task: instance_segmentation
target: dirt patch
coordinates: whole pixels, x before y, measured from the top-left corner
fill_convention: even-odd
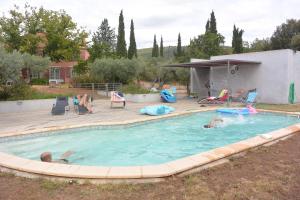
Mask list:
[[[260,199],[266,200],[271,199],[278,199],[282,200],[286,199],[293,200],[300,199],[300,135],[299,133],[292,137],[268,147],[261,147],[258,149],[249,151],[245,156],[237,158],[232,158],[228,163],[217,166],[186,177],[180,178],[176,177],[161,183],[141,184],[134,185],[130,184],[117,184],[93,185],[87,182],[84,185],[55,182],[42,179],[34,180],[18,177],[8,174],[0,173],[0,199],[10,200],[19,199],[25,200],[40,199],[46,200],[55,199],[71,200],[88,199],[88,200],[95,199],[103,200],[112,199],[128,199],[132,200],[149,199],[186,199],[190,200],[209,199],[231,200]]]

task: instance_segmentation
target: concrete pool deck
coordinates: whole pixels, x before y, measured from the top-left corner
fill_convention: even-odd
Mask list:
[[[29,174],[33,176],[43,176],[56,178],[101,180],[105,182],[108,181],[118,181],[122,180],[139,182],[140,181],[155,181],[178,174],[185,173],[190,170],[194,170],[219,161],[224,158],[234,155],[249,149],[287,137],[300,130],[300,124],[296,124],[285,128],[274,131],[229,145],[198,154],[186,157],[159,165],[124,167],[110,167],[70,165],[54,163],[48,163],[21,158],[16,156],[0,152],[0,165],[2,169],[11,170],[15,172]],[[128,103],[127,108],[125,109],[110,108],[110,101],[106,100],[95,101],[94,114],[82,115],[78,115],[71,111],[67,114],[63,116],[51,116],[50,111],[44,111],[25,113],[20,113],[0,114],[0,122],[6,126],[1,125],[0,130],[0,137],[32,133],[44,131],[51,131],[60,129],[94,125],[102,125],[125,124],[151,120],[162,118],[142,115],[138,114],[139,109],[150,104],[134,103]],[[177,109],[173,114],[162,116],[165,117],[176,116],[190,113],[215,109],[217,107],[201,107],[195,101],[187,100],[180,100],[177,104],[170,104]]]
[[[0,114],[0,120],[1,124],[0,129],[0,137],[16,135],[27,133],[33,133],[37,131],[57,130],[59,128],[68,128],[94,124],[99,125],[105,125],[124,124],[130,121],[135,122],[160,118],[161,117],[143,115],[139,114],[139,110],[145,106],[150,105],[164,104],[165,103],[134,103],[128,102],[125,109],[119,107],[110,108],[110,100],[96,100],[93,107],[94,113],[92,114],[79,115],[75,113],[72,106],[70,111],[68,111],[65,115],[57,116],[52,116],[49,110],[44,110],[32,112],[14,113],[8,113]],[[180,100],[176,103],[172,104],[165,104],[174,107],[176,110],[172,115],[187,113],[191,111],[203,111],[217,108],[214,106],[200,107],[195,100]],[[168,117],[168,115],[163,116],[164,117]]]

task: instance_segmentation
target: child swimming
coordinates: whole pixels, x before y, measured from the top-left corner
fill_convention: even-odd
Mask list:
[[[213,118],[210,122],[210,123],[203,126],[205,128],[211,128],[215,127],[219,124],[224,122],[225,121],[221,118]]]

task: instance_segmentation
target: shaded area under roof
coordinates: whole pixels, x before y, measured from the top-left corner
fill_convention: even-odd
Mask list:
[[[166,65],[163,67],[184,67],[188,68],[193,67],[191,68],[208,67],[219,67],[231,65],[244,65],[253,64],[257,65],[262,63],[259,61],[242,60],[234,59],[220,59],[218,60],[207,60],[195,62],[186,63],[182,63]]]

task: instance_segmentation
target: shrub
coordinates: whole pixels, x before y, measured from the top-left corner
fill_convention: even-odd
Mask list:
[[[140,67],[140,63],[136,59],[132,60],[122,58],[120,59],[104,58],[106,59],[97,59],[92,63],[89,65],[91,77],[100,81],[101,82],[111,82],[113,83],[120,82],[124,84],[128,83],[133,80],[136,79],[138,68]]]
[[[58,96],[74,96],[74,94],[55,94],[43,93],[31,88],[31,86],[24,83],[18,83],[11,86],[2,86],[0,89],[0,100],[21,100],[40,99],[45,99],[54,98]]]
[[[95,83],[102,82],[102,80],[100,80],[94,77],[92,77],[88,74],[83,74],[85,75],[78,75],[72,78],[72,82],[75,83]]]
[[[134,94],[145,94],[150,93],[150,90],[143,88],[136,84],[132,83],[129,84],[124,86],[123,85],[122,91],[123,93]]]
[[[32,79],[31,82],[32,85],[47,85],[48,83],[48,79],[43,78],[40,78],[36,79]]]

